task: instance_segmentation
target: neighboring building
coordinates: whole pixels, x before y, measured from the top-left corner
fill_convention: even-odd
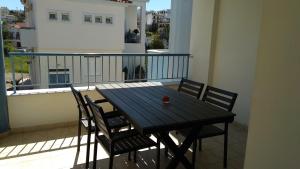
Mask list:
[[[0,7],[1,15],[2,18],[7,16],[8,14],[9,16],[9,9],[6,7]]]
[[[27,29],[21,29],[21,45],[35,52],[49,52],[72,53],[145,53],[145,38],[146,12],[145,12],[147,0],[117,1],[102,0],[94,1],[44,0],[21,0],[25,7],[25,20]],[[84,81],[94,78],[98,79],[102,79],[103,73],[89,74],[92,77],[87,77],[87,68],[82,68],[82,72],[73,72],[70,70],[77,70],[77,68],[72,68],[68,63],[72,59],[66,58],[67,66],[64,68],[64,59],[59,59],[56,64],[56,59],[50,56],[48,70],[42,70],[47,67],[47,58],[37,58],[32,63],[32,70],[39,73],[33,81],[40,81],[42,89],[50,85],[53,78],[58,80],[57,74],[53,75],[51,72],[58,70],[63,72],[67,71],[68,75],[63,77],[63,81],[69,81],[71,77],[77,78],[77,74],[84,74]],[[125,43],[129,31],[138,30],[133,35],[131,31],[130,37],[138,39],[135,43]],[[119,63],[124,63],[117,66],[115,71],[125,68],[127,63],[120,58]],[[92,67],[101,59],[94,61],[90,61],[89,66]],[[83,65],[87,66],[87,58],[84,58]],[[128,68],[130,71],[134,68]],[[46,65],[38,65],[41,63]],[[75,64],[74,67],[79,66]]]
[[[147,21],[147,31],[153,32],[154,31],[160,34],[160,36],[165,48],[168,48],[169,44],[169,34],[170,26],[171,14],[171,10],[169,9],[165,10],[157,11],[148,11],[146,15]],[[147,37],[147,46],[150,42],[151,44],[151,37]]]
[[[165,27],[165,26],[170,24],[171,12],[171,10],[169,9],[165,10],[157,11],[151,11],[147,12],[146,16],[147,20],[147,26],[151,26],[153,24],[157,24],[159,29],[160,28]]]

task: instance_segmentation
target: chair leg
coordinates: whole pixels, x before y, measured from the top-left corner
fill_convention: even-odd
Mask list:
[[[77,148],[77,152],[81,151],[80,150],[81,134],[81,123],[79,119],[78,128],[78,139]]]
[[[91,132],[89,129],[88,132],[87,145],[86,160],[86,169],[90,168],[89,167],[89,162],[90,148],[91,136]]]
[[[199,152],[202,151],[202,139],[200,137],[198,140],[199,148]]]
[[[96,132],[95,134],[94,148],[93,164],[93,169],[96,169],[97,157],[97,150],[98,142],[96,138]]]
[[[160,167],[160,141],[161,140],[157,139],[157,154],[156,161],[157,161],[156,165],[156,169],[159,169]]]
[[[134,163],[138,162],[137,161],[137,151],[134,151]]]
[[[165,144],[165,151],[164,152],[165,156],[168,156],[168,148]]]
[[[225,123],[225,127],[224,140],[224,152],[223,167],[226,168],[227,168],[227,157],[228,143],[228,123]]]
[[[193,148],[192,161],[193,169],[195,169],[196,153],[197,149],[197,139],[195,139],[193,143]]]
[[[131,161],[131,152],[128,152],[128,161]]]
[[[109,169],[112,169],[113,167],[113,161],[114,155],[110,155],[109,165]]]

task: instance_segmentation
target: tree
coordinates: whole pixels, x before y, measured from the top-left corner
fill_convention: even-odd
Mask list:
[[[164,45],[161,39],[160,40],[160,35],[156,34],[154,34],[153,36],[152,34],[152,39],[150,45],[150,49],[164,49]]]

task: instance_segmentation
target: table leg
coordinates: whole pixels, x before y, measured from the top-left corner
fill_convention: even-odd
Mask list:
[[[160,132],[158,135],[158,137],[160,137],[163,143],[174,153],[174,157],[170,162],[167,167],[167,169],[173,169],[177,167],[180,161],[187,169],[192,169],[193,167],[193,166],[185,156],[185,154],[188,150],[192,143],[193,143],[197,136],[198,131],[200,130],[201,126],[193,128],[192,128],[182,144],[179,146],[176,145],[167,132]]]

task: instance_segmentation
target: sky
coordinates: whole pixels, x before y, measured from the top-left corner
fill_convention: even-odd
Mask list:
[[[147,2],[147,10],[155,10],[170,9],[171,5],[171,0],[150,0],[148,4]],[[5,6],[9,8],[10,9],[23,9],[23,7],[19,0],[0,0],[0,6]]]

